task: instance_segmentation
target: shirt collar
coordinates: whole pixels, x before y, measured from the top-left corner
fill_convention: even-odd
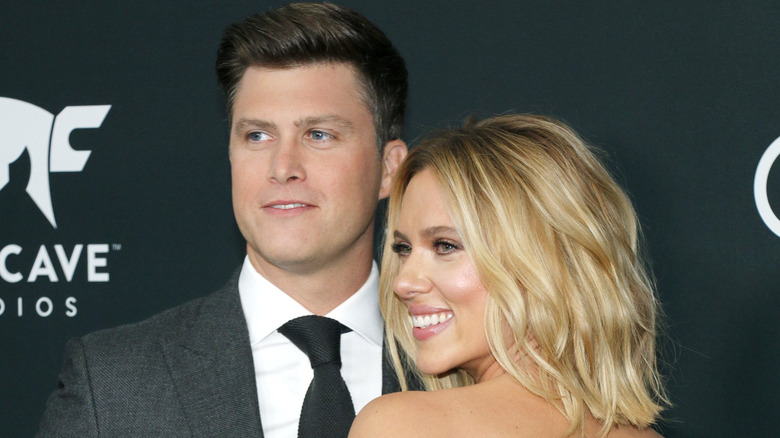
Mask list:
[[[274,285],[255,270],[246,256],[239,277],[238,285],[241,303],[248,326],[250,342],[253,345],[261,341],[291,319],[312,314],[300,304]],[[378,304],[378,267],[373,261],[371,271],[365,283],[350,297],[325,316],[332,318],[337,320],[371,343],[382,346],[383,324]]]

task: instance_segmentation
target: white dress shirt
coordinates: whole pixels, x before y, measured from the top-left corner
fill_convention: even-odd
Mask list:
[[[288,339],[277,331],[280,326],[292,319],[312,313],[267,280],[255,270],[247,256],[241,270],[238,285],[242,308],[248,325],[249,335],[253,356],[262,427],[266,438],[296,438],[300,413],[305,395],[313,377],[313,373],[308,357]],[[366,282],[355,294],[325,316],[335,319],[353,331],[341,335],[342,374],[351,394],[356,413],[371,400],[381,395],[382,379],[382,360],[383,324],[378,305],[378,266],[373,263],[371,272]]]

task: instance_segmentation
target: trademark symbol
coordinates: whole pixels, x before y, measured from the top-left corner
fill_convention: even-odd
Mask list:
[[[122,245],[120,244],[113,243],[112,245],[111,243],[111,247],[113,251],[120,251],[122,249]]]

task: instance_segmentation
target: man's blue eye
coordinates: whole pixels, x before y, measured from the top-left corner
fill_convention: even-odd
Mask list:
[[[252,141],[262,141],[266,139],[267,134],[263,132],[259,132],[255,131],[256,132],[250,132],[248,135],[249,140]]]
[[[330,134],[327,133],[322,131],[312,131],[310,135],[312,139],[317,141],[324,140],[330,138]]]

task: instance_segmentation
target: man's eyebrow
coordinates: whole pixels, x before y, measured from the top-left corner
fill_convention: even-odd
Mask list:
[[[354,128],[354,123],[350,120],[338,115],[333,114],[331,115],[313,116],[300,119],[295,122],[295,127],[309,127],[320,124],[327,123],[334,124],[344,129],[353,130]]]
[[[251,119],[243,118],[236,121],[233,129],[236,131],[242,131],[247,129],[254,128],[266,130],[275,130],[277,126],[275,123],[260,119]]]

